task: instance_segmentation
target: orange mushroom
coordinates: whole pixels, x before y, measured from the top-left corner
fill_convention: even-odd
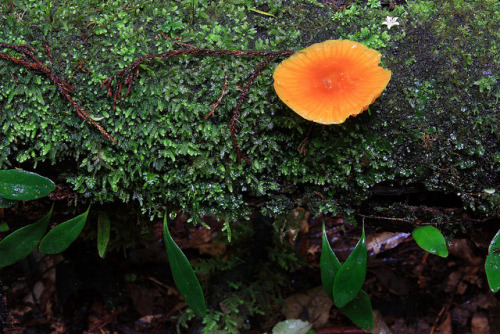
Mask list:
[[[379,97],[387,85],[391,77],[391,71],[384,69],[378,65],[381,57],[380,53],[359,43],[348,40],[329,40],[321,43],[314,44],[296,53],[278,65],[273,75],[275,90],[281,100],[294,111],[307,120],[323,124],[338,124],[344,122],[350,115],[354,116],[362,112]]]

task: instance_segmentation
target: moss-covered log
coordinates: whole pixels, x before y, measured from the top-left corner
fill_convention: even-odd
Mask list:
[[[413,0],[403,4],[380,5],[379,1],[351,1],[342,7],[331,1],[240,0],[220,1],[81,1],[44,2],[25,0],[0,4],[0,43],[25,44],[38,50],[36,57],[75,89],[71,97],[118,142],[116,146],[75,114],[74,109],[47,78],[20,65],[0,59],[0,168],[23,167],[69,183],[77,192],[90,199],[103,202],[121,201],[139,203],[143,212],[156,216],[167,208],[181,208],[190,215],[215,214],[230,221],[244,217],[256,209],[267,215],[279,215],[298,205],[314,211],[352,216],[356,209],[374,194],[408,193],[412,189],[447,195],[461,208],[476,212],[478,221],[498,214],[500,203],[500,81],[500,4],[495,0],[474,1],[456,0],[439,1]],[[352,39],[382,52],[382,66],[392,70],[392,79],[382,96],[364,113],[339,125],[313,125],[304,153],[297,150],[312,124],[296,115],[277,98],[272,87],[272,73],[279,59],[275,59],[253,83],[236,122],[238,144],[250,164],[240,164],[232,143],[230,122],[242,88],[263,57],[248,57],[184,55],[154,60],[140,65],[141,74],[128,95],[117,103],[116,110],[101,83],[140,57],[181,48],[176,41],[202,48],[224,50],[297,50],[328,39]],[[406,203],[397,206],[386,204],[370,208],[373,215],[408,217],[415,211]],[[227,90],[211,118],[204,118],[221,96],[227,76]],[[390,27],[382,24],[387,16],[398,17],[398,25]],[[14,51],[5,49],[0,51],[20,58]]]

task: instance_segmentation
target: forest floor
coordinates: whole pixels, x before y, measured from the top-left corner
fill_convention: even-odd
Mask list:
[[[173,283],[162,239],[162,225],[160,220],[153,225],[149,239],[144,239],[126,252],[111,252],[103,259],[98,258],[94,240],[81,238],[62,254],[49,256],[32,253],[28,258],[2,270],[4,324],[3,333],[95,333],[198,333],[199,324],[192,320],[188,324],[190,329],[178,328],[177,317],[187,309]],[[378,232],[371,223],[366,225],[368,252],[368,269],[364,289],[370,296],[375,313],[376,327],[373,333],[441,333],[468,333],[477,334],[500,333],[500,297],[489,290],[484,270],[484,263],[489,242],[498,227],[498,218],[494,218],[467,235],[459,232],[450,242],[448,258],[441,258],[421,250],[408,232]],[[338,333],[364,333],[333,307],[321,288],[319,268],[322,224],[325,223],[332,248],[343,262],[361,234],[360,226],[355,227],[339,217],[315,217],[302,211],[299,227],[286,234],[282,241],[283,248],[291,249],[308,265],[302,265],[290,272],[289,284],[281,286],[282,305],[276,305],[277,313],[272,317],[260,316],[248,321],[241,333],[258,333],[271,332],[273,319],[301,318],[314,324],[317,334]],[[194,263],[198,254],[205,256],[229,249],[227,244],[214,241],[222,225],[209,216],[203,219],[212,229],[185,225],[186,216],[178,216],[171,224],[171,233],[178,244]],[[6,222],[31,220],[45,209],[35,207],[30,214],[6,212]],[[231,256],[227,250],[224,256]]]

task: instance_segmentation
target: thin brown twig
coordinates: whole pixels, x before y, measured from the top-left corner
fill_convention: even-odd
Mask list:
[[[35,56],[36,50],[32,47],[28,45],[17,45],[0,43],[0,48],[6,48],[14,50],[24,55],[24,59],[20,59],[5,53],[0,52],[0,58],[1,58],[16,64],[21,65],[28,69],[40,72],[48,77],[55,85],[59,91],[74,108],[79,116],[97,128],[106,139],[116,144],[115,139],[108,133],[104,129],[101,125],[97,122],[82,108],[74,101],[70,95],[75,88],[68,84],[61,78],[56,75]]]
[[[205,114],[205,119],[207,119],[212,116],[214,115],[215,110],[221,102],[226,93],[227,83],[228,83],[227,78],[227,72],[225,72],[224,79],[224,83],[221,95],[217,101],[217,102],[211,105],[213,107],[211,111],[211,112],[206,115]]]

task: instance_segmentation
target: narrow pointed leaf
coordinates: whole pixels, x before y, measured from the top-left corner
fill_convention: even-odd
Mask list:
[[[98,218],[97,237],[97,244],[99,256],[102,258],[104,258],[110,235],[110,223],[108,215],[104,212],[102,210],[99,214]]]
[[[90,206],[89,207],[86,212],[83,213],[78,216],[60,224],[50,230],[47,234],[42,240],[39,247],[39,252],[47,254],[55,254],[60,253],[67,249],[71,244],[78,236],[81,232],[86,222]]]
[[[486,259],[485,264],[485,269],[489,286],[491,290],[495,293],[500,290],[500,229],[492,240],[489,247],[489,254]]]
[[[46,196],[55,189],[55,184],[49,179],[28,171],[12,169],[13,170],[0,170],[0,196],[9,200],[34,200]]]
[[[368,294],[364,290],[360,290],[357,296],[350,302],[346,305],[340,309],[347,317],[357,325],[363,329],[369,332],[373,328],[374,324],[374,320],[373,311],[370,300]]]
[[[167,221],[167,214],[165,214],[163,228],[164,240],[171,269],[175,284],[188,305],[198,316],[203,317],[206,313],[206,305],[202,289],[198,280],[188,260],[181,250],[174,241],[168,230]]]
[[[338,271],[333,286],[333,295],[336,306],[340,308],[352,301],[358,294],[364,282],[366,274],[367,258],[367,252],[364,227],[361,238],[352,252],[345,262]]]
[[[2,197],[0,197],[0,208],[8,208],[13,206],[16,202],[17,201],[11,200],[9,200]]]
[[[416,228],[412,233],[412,235],[418,245],[423,249],[428,252],[442,257],[448,257],[448,252],[445,239],[439,230],[432,226],[428,225],[422,227]]]
[[[336,256],[332,250],[328,241],[327,235],[325,230],[325,226],[323,223],[322,244],[322,248],[321,252],[320,263],[321,279],[323,287],[328,296],[333,300],[333,286],[336,274],[341,267],[341,264]]]
[[[12,264],[22,259],[31,253],[39,243],[46,231],[49,224],[52,208],[46,215],[36,222],[21,228],[12,233],[0,241],[0,267],[4,267]]]

